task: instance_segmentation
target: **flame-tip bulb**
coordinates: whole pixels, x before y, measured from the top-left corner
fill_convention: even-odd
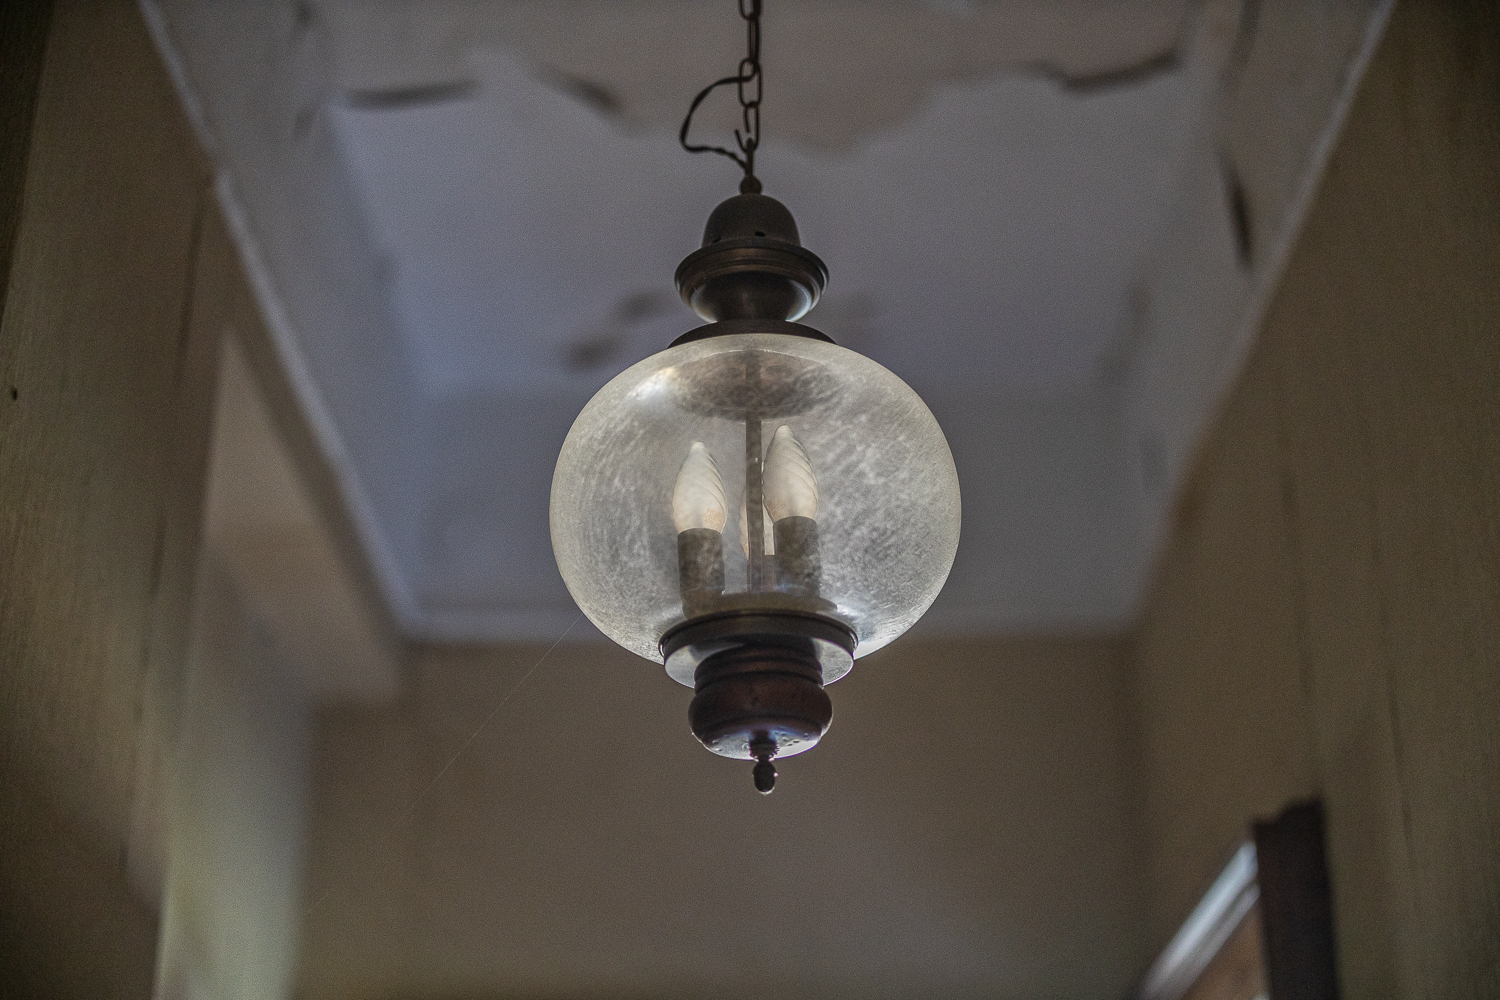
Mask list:
[[[819,498],[817,479],[807,454],[788,425],[781,425],[775,432],[765,460],[764,485],[765,505],[771,517],[777,521],[790,516],[816,518]]]
[[[727,519],[727,507],[721,478],[715,461],[702,441],[693,443],[679,471],[674,488],[672,502],[674,524],[678,532],[702,528],[722,532]]]

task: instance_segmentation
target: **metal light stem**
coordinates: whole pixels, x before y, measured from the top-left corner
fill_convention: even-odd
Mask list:
[[[764,516],[762,422],[758,407],[751,405],[745,413],[745,508],[747,552],[747,588],[753,592],[765,589],[766,574],[764,536]],[[747,398],[755,400],[760,388],[759,357],[751,353],[746,364]]]

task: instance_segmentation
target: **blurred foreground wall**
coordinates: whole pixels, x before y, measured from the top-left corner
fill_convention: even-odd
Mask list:
[[[1251,359],[1198,463],[1136,647],[1153,941],[1160,947],[1189,911],[1251,816],[1272,814],[1291,797],[1320,793],[1325,799],[1344,996],[1500,996],[1500,12],[1491,4],[1400,3],[1366,78]]]
[[[134,4],[121,2],[56,5],[16,2],[4,11],[5,172],[1,183],[8,262],[0,340],[0,858],[0,981],[6,996],[150,996],[155,957],[153,794],[159,732],[172,726],[171,698],[185,663],[207,460],[216,339],[200,314],[194,267],[212,179]]]
[[[210,998],[282,997],[290,988],[299,926],[305,738],[312,697],[381,697],[396,684],[399,643],[371,596],[325,469],[287,386],[215,198],[212,169],[197,143],[138,8],[131,0],[22,2],[0,7],[0,266],[5,281],[0,346],[0,996],[147,998]]]

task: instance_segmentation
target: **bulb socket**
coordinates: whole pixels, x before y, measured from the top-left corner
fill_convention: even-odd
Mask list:
[[[774,523],[773,532],[775,549],[774,554],[778,590],[802,597],[819,598],[821,579],[821,562],[817,523],[811,518],[794,515],[782,518]]]
[[[680,592],[685,616],[689,618],[710,612],[718,604],[725,586],[725,576],[722,532],[709,528],[694,528],[678,532],[678,559]]]

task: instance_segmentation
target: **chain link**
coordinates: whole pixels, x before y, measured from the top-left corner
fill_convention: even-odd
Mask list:
[[[684,149],[691,153],[712,152],[732,159],[744,170],[745,176],[740,185],[741,193],[760,193],[761,185],[755,174],[755,155],[760,143],[760,108],[762,97],[762,72],[760,62],[760,30],[761,0],[738,0],[738,12],[747,25],[747,55],[740,61],[736,75],[720,79],[705,87],[693,100],[681,127],[679,139]],[[734,84],[741,108],[743,128],[734,131],[738,153],[723,146],[690,143],[688,138],[693,116],[700,105],[716,88]]]

